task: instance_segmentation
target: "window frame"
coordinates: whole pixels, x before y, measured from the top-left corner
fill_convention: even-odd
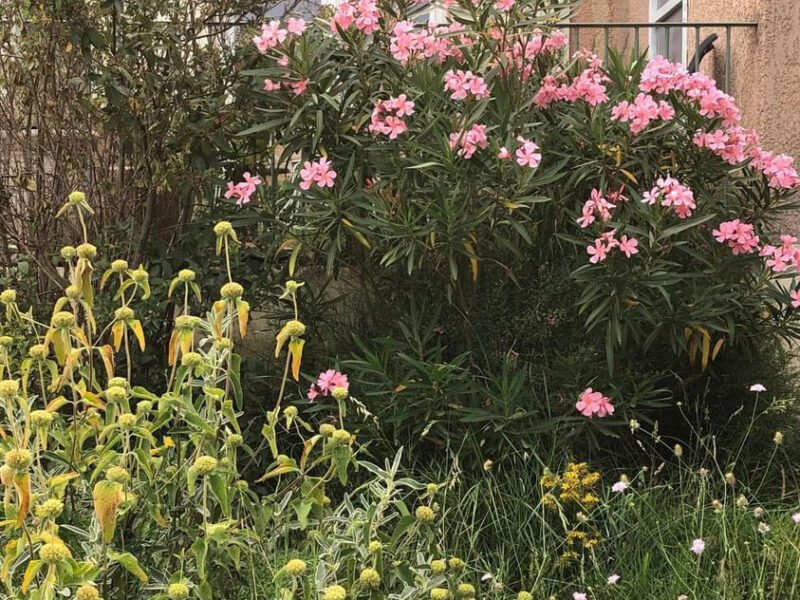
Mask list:
[[[658,23],[666,20],[667,17],[680,10],[681,23],[688,23],[688,0],[667,0],[665,4],[659,8],[658,5],[658,0],[649,0],[649,14],[651,23]],[[656,47],[657,37],[657,27],[651,27],[649,38],[649,53],[651,59],[659,54],[665,55]],[[680,62],[686,64],[688,59],[687,55],[688,37],[688,28],[684,26],[681,30],[681,47]]]

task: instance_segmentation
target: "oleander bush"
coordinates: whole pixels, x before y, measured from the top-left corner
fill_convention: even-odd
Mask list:
[[[523,444],[534,444],[539,432],[560,424],[582,424],[572,400],[586,387],[601,388],[617,401],[615,417],[570,431],[591,436],[611,433],[630,418],[675,406],[677,397],[714,404],[717,425],[740,403],[750,382],[769,376],[754,369],[755,356],[797,339],[796,238],[780,231],[780,218],[796,205],[797,174],[790,158],[763,150],[755,133],[743,128],[735,101],[706,76],[660,58],[609,56],[606,62],[586,49],[571,53],[565,36],[549,24],[568,13],[569,2],[446,2],[444,24],[424,24],[425,2],[346,2],[310,24],[294,19],[266,23],[254,36],[246,71],[254,83],[246,96],[259,110],[243,112],[241,137],[270,158],[229,183],[225,197],[241,208],[230,219],[256,245],[267,239],[269,250],[309,277],[305,292],[339,306],[308,324],[364,388],[364,403],[381,418],[384,436],[403,443],[445,447],[463,444],[481,462]],[[785,362],[773,367],[769,386],[793,387]]]

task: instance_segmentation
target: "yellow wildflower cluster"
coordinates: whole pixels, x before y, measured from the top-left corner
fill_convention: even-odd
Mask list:
[[[556,498],[563,504],[576,504],[589,508],[599,503],[599,497],[593,492],[600,481],[600,473],[590,471],[587,462],[569,464],[563,474],[558,475],[548,471],[540,478],[540,483],[547,492],[543,498],[543,503],[546,508],[555,509],[558,505]]]

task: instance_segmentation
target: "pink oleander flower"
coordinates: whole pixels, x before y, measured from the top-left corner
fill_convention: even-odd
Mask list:
[[[791,517],[791,518],[795,524],[800,524],[800,513],[794,513]]]
[[[287,24],[286,28],[288,32],[296,36],[301,36],[304,32],[306,28],[306,23],[304,19],[300,18],[295,18],[291,17],[287,19]]]
[[[610,585],[616,585],[618,581],[619,581],[621,577],[617,574],[611,574],[607,579],[607,584]]]
[[[505,12],[511,11],[515,3],[515,0],[497,0],[494,5],[495,8],[500,11]]]
[[[270,92],[279,90],[281,87],[280,83],[274,81],[270,79],[265,79],[263,84],[263,88],[265,92]]]
[[[606,397],[600,392],[593,391],[592,388],[588,388],[580,394],[579,401],[575,404],[576,408],[582,415],[591,419],[595,416],[602,418],[606,416],[613,415],[615,410],[610,398]]]
[[[260,35],[253,37],[253,42],[260,53],[264,54],[269,50],[284,42],[287,36],[287,30],[280,27],[280,21],[274,20],[261,26],[262,30]]]
[[[515,150],[516,162],[521,166],[527,166],[531,168],[536,168],[540,164],[542,156],[537,145],[533,142],[519,136],[516,141],[520,142],[520,146]]]
[[[582,215],[577,221],[582,228],[589,227],[599,217],[602,222],[608,221],[611,217],[611,211],[617,206],[606,199],[599,190],[593,189],[590,195],[590,199],[585,202],[582,209]]]
[[[395,139],[407,130],[407,124],[401,117],[412,115],[414,112],[415,103],[408,100],[405,94],[401,94],[400,96],[377,102],[374,107],[371,117],[371,121],[368,130],[374,134],[382,134],[386,135],[391,139]]]
[[[639,93],[632,103],[624,101],[613,107],[611,112],[612,120],[629,123],[630,131],[634,135],[644,130],[652,121],[657,120],[669,121],[674,117],[675,113],[673,108],[663,100],[658,102],[651,96],[645,93]]]
[[[593,264],[597,264],[606,260],[608,254],[609,248],[605,245],[601,239],[596,239],[593,245],[587,246],[587,252],[590,256],[590,262]]]
[[[279,66],[283,67],[287,67],[289,64],[289,59],[288,55],[282,55],[276,61]]]
[[[691,189],[681,184],[677,179],[670,177],[661,177],[656,181],[656,185],[649,191],[644,193],[642,198],[642,202],[652,205],[659,201],[662,206],[672,208],[673,212],[681,219],[685,219],[691,216],[693,211],[696,207],[696,203]]]
[[[703,539],[698,538],[693,540],[692,544],[690,548],[691,552],[692,552],[698,556],[702,554],[705,549],[705,543]]]
[[[474,75],[471,71],[456,70],[452,70],[447,71],[444,77],[444,90],[451,92],[450,98],[454,100],[461,100],[466,99],[471,96],[476,99],[487,98],[489,95],[488,87],[482,77]]]
[[[331,20],[330,24],[331,32],[337,34],[339,29],[346,30],[353,26],[367,36],[380,30],[380,21],[381,14],[377,6],[376,0],[345,0],[337,4],[335,13]]]
[[[303,95],[307,89],[309,82],[308,78],[304,80],[288,83],[291,89],[295,96]]]
[[[223,196],[227,199],[235,199],[239,206],[249,203],[252,195],[256,191],[256,187],[262,183],[261,179],[257,176],[253,176],[248,172],[244,172],[243,177],[244,181],[236,184],[232,182],[227,182],[227,190]]]
[[[307,393],[307,398],[308,398],[310,402],[314,402],[317,397],[318,397],[320,393],[316,386],[312,383]]]
[[[754,232],[754,228],[752,224],[743,223],[738,219],[720,223],[719,228],[712,230],[712,234],[718,243],[726,243],[731,249],[734,255],[751,253],[758,250],[759,238]]]
[[[320,393],[324,396],[326,396],[333,392],[334,389],[339,388],[344,388],[345,390],[349,390],[349,381],[347,375],[332,369],[330,369],[319,374],[316,384]]]
[[[331,167],[330,161],[325,158],[321,158],[315,162],[306,161],[300,173],[301,179],[300,188],[307,191],[314,183],[321,188],[334,186],[337,174]]]
[[[765,392],[766,390],[765,386],[759,383],[757,383],[750,386],[749,391],[755,392],[757,393],[761,392]]]
[[[512,158],[511,154],[507,148],[505,147],[501,147],[496,157],[502,160],[509,160]]]
[[[800,288],[790,291],[791,305],[794,308],[800,308]]]
[[[452,151],[458,148],[457,155],[469,160],[479,148],[482,149],[488,147],[488,139],[486,133],[486,126],[479,124],[473,124],[469,130],[451,133],[449,137],[449,145]]]
[[[628,259],[634,254],[638,254],[638,240],[634,238],[623,235],[619,242],[619,250],[625,254]]]
[[[574,592],[572,596],[574,600],[587,600],[587,595],[586,593],[578,592]]]

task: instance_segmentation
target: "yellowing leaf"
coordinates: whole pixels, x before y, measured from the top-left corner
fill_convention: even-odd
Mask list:
[[[141,323],[138,319],[128,320],[128,325],[130,329],[134,334],[138,342],[141,351],[144,352],[146,345],[144,333]]]
[[[292,362],[291,366],[293,378],[297,381],[299,381],[300,368],[302,359],[302,356],[305,340],[299,338],[295,338],[289,344],[289,351],[292,356]]]
[[[27,593],[33,581],[41,568],[43,561],[39,560],[31,560],[29,563],[25,571],[21,585],[20,590],[23,593]]]
[[[125,323],[122,321],[116,321],[112,326],[111,332],[112,330],[113,346],[115,351],[119,352],[122,343],[125,330]]]
[[[111,542],[113,538],[116,524],[117,512],[119,505],[123,499],[123,489],[120,483],[104,480],[98,482],[95,486],[93,493],[94,506],[97,519],[103,535],[103,540],[106,544]]]
[[[17,509],[17,526],[21,527],[24,522],[30,508],[31,500],[30,473],[19,473],[15,475],[13,480],[15,489],[16,489],[19,503]]]

